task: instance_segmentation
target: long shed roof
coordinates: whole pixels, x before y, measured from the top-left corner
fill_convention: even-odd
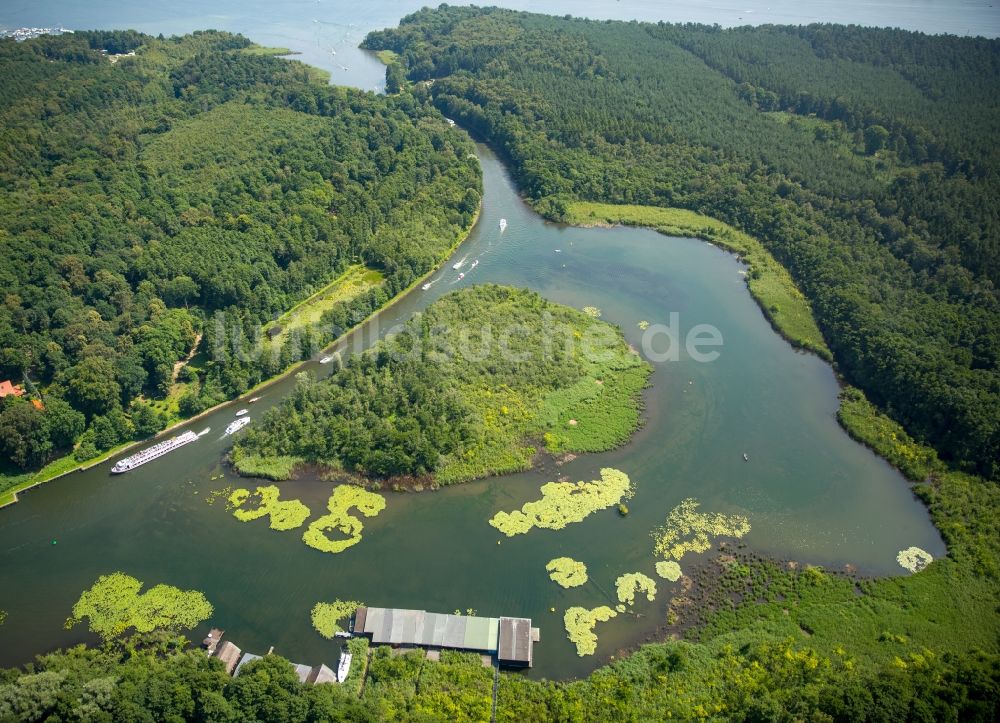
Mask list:
[[[355,621],[355,633],[370,634],[374,644],[411,645],[429,647],[443,647],[464,650],[496,652],[500,622],[498,618],[431,613],[419,610],[368,607],[359,609]]]

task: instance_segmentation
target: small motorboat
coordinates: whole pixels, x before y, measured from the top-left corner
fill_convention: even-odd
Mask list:
[[[479,261],[477,258],[471,265],[469,269],[470,271],[476,267],[479,263]]]
[[[499,222],[499,228],[501,232],[503,232],[507,226],[507,222],[505,218],[501,218]]]
[[[251,420],[249,416],[245,416],[235,420],[227,426],[224,436],[229,436],[242,429],[249,424]]]
[[[325,356],[319,360],[320,365],[321,364],[326,364],[330,363],[333,359],[333,357],[331,356]]]
[[[465,278],[465,273],[463,272],[464,273],[460,273],[458,279],[461,280]]]
[[[421,288],[425,291],[430,289],[431,287],[431,283],[424,283]]]
[[[245,409],[241,409],[236,412],[236,416],[239,417],[243,416],[249,413],[249,409],[243,408]]]
[[[467,258],[467,256],[465,256],[453,265],[453,269],[456,270],[460,269],[464,264]]]
[[[335,632],[335,637],[344,638],[351,638],[352,636],[353,635],[349,632],[340,630],[342,631],[339,631]]]
[[[210,427],[207,427],[203,430],[196,434],[199,437],[205,436],[206,434],[210,433],[211,429]]]
[[[747,453],[745,451],[742,456],[745,462],[749,462],[749,457]]]
[[[260,400],[260,397],[253,397],[248,400],[248,403],[252,404],[255,403]]]

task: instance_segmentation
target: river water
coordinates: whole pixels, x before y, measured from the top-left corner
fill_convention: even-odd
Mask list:
[[[216,608],[211,622],[246,650],[261,652],[270,647],[300,663],[336,662],[335,646],[312,632],[308,611],[317,600],[358,599],[373,605],[445,611],[472,608],[482,615],[529,616],[542,630],[531,675],[562,678],[585,674],[620,649],[644,638],[662,621],[672,585],[661,579],[657,600],[637,603],[635,612],[598,625],[598,654],[580,659],[562,631],[562,612],[569,605],[606,605],[617,575],[638,571],[654,576],[650,532],[681,499],[695,497],[705,511],[738,512],[750,518],[749,548],[774,556],[836,568],[850,564],[867,574],[897,574],[896,552],[913,544],[939,556],[945,552],[940,537],[899,473],[844,434],[835,421],[837,383],[827,363],[795,351],[773,332],[746,290],[737,260],[709,244],[636,229],[577,229],[544,222],[521,201],[504,167],[486,147],[479,147],[486,193],[480,222],[455,256],[481,260],[462,282],[447,263],[428,292],[417,289],[342,344],[363,347],[443,294],[469,283],[493,282],[529,287],[562,304],[595,306],[638,347],[641,343],[640,319],[663,324],[677,311],[682,335],[696,324],[713,324],[725,339],[717,361],[702,364],[688,357],[657,365],[646,400],[646,423],[627,447],[553,467],[420,494],[389,494],[386,511],[365,523],[363,542],[336,556],[306,548],[298,531],[271,532],[265,520],[241,524],[225,511],[224,501],[206,504],[211,492],[239,479],[217,479],[228,443],[219,435],[239,407],[230,404],[191,426],[213,430],[201,440],[124,476],[110,476],[110,463],[39,487],[0,514],[0,607],[10,615],[0,630],[0,665],[23,663],[38,652],[93,638],[82,629],[62,630],[74,601],[99,575],[120,569],[152,585],[161,582],[204,592]],[[168,33],[209,26],[239,30],[262,42],[287,44],[327,68],[355,43],[372,27],[391,24],[386,4],[353,7],[339,19],[327,3],[290,3],[288,12],[253,2],[241,4],[240,22],[222,22],[229,15],[206,15],[204,5],[130,6],[116,23],[110,2],[74,12],[73,5],[0,12],[0,22],[10,25],[129,26]],[[493,514],[538,497],[538,486],[561,475],[588,481],[607,465],[625,470],[637,487],[626,518],[609,509],[561,531],[539,530],[507,540],[486,523]],[[586,562],[595,584],[564,591],[547,578],[545,562],[564,554]],[[312,57],[313,17],[347,25],[337,55]],[[330,493],[330,485],[308,478],[282,484],[282,498],[300,498],[318,515]],[[254,418],[279,401],[292,382],[286,379],[267,389],[252,411]],[[355,62],[351,83],[375,88],[378,75]],[[280,28],[252,24],[280,14]],[[322,376],[330,369],[313,363],[310,368]],[[927,2],[919,12],[947,5]],[[191,633],[198,640],[208,624]]]

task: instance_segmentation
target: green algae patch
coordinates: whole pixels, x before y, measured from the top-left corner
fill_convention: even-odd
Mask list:
[[[362,538],[363,522],[357,517],[348,513],[353,507],[366,517],[375,517],[386,507],[386,501],[382,495],[351,485],[343,485],[336,488],[328,502],[329,513],[313,521],[303,535],[303,540],[307,545],[323,552],[338,553],[360,542]],[[339,532],[346,537],[331,540],[327,533],[334,531]]]
[[[712,538],[723,536],[741,538],[751,529],[747,517],[740,515],[727,515],[719,513],[702,513],[697,511],[700,504],[694,498],[686,498],[668,514],[665,524],[651,533],[654,540],[654,555],[668,559],[680,560],[688,552],[700,553],[710,549]]]
[[[642,573],[628,573],[621,576],[616,579],[616,589],[617,597],[620,603],[628,605],[633,605],[635,601],[635,597],[637,593],[644,593],[648,601],[654,601],[657,591],[655,581]]]
[[[83,592],[72,610],[72,616],[66,622],[66,629],[71,628],[87,617],[90,630],[108,641],[132,629],[140,633],[147,633],[157,629],[174,630],[194,627],[212,615],[213,607],[200,591],[185,591],[169,585],[160,584],[140,594],[143,583],[135,578],[120,572],[100,576],[91,588]]]
[[[488,522],[509,537],[519,534],[524,534],[534,528],[563,529],[568,524],[581,521],[594,512],[610,507],[633,495],[631,480],[624,472],[611,468],[602,468],[601,479],[588,482],[550,482],[541,487],[541,499],[523,504],[522,509],[509,512],[500,511]]]
[[[679,565],[676,561],[670,560],[668,561],[660,561],[656,563],[655,568],[658,576],[672,582],[677,581],[681,576],[682,572]]]
[[[240,488],[233,491],[229,496],[228,501],[234,507],[233,516],[244,522],[256,520],[266,516],[270,516],[270,529],[285,531],[300,527],[311,514],[310,509],[299,500],[279,500],[280,493],[277,486],[271,485],[257,488],[255,492]],[[242,507],[255,496],[260,500],[258,507],[246,508]]]
[[[565,588],[577,587],[586,583],[588,578],[586,565],[582,562],[574,560],[568,557],[560,557],[550,561],[546,566],[550,579]]]
[[[350,616],[365,603],[354,601],[342,601],[338,599],[330,603],[319,602],[314,605],[311,612],[311,619],[314,629],[322,636],[329,639],[335,638],[335,634],[344,630],[338,623]]]
[[[597,637],[593,630],[597,622],[605,622],[615,617],[618,613],[613,609],[607,606],[600,606],[589,610],[581,607],[571,607],[564,613],[564,624],[569,640],[575,644],[578,656],[592,655],[596,651]]]

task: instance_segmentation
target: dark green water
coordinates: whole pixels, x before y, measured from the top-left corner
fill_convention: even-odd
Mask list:
[[[939,536],[903,479],[883,461],[849,439],[835,423],[837,385],[829,367],[814,357],[795,352],[771,330],[745,288],[736,260],[708,244],[634,229],[573,229],[543,222],[521,202],[499,161],[482,148],[486,193],[481,222],[455,256],[481,260],[462,283],[496,282],[531,287],[552,300],[578,307],[594,305],[639,347],[638,320],[667,323],[670,312],[679,312],[682,334],[699,322],[716,325],[725,340],[714,363],[697,363],[689,359],[657,365],[647,399],[646,424],[630,445],[611,453],[581,457],[563,467],[481,481],[433,493],[388,495],[387,510],[366,522],[363,542],[336,556],[306,548],[299,531],[271,532],[265,520],[240,524],[219,503],[206,505],[205,495],[229,482],[211,480],[228,445],[218,438],[238,407],[234,404],[191,426],[213,430],[199,441],[127,475],[110,476],[110,464],[52,482],[23,496],[21,503],[0,512],[0,607],[10,614],[0,631],[0,665],[23,663],[39,652],[90,638],[82,626],[68,633],[61,627],[76,599],[100,574],[122,570],[152,585],[160,582],[203,591],[216,607],[212,622],[246,650],[264,652],[270,646],[298,662],[336,662],[335,646],[312,632],[308,610],[319,600],[356,599],[375,605],[444,611],[473,608],[480,614],[530,616],[541,629],[533,674],[556,678],[581,675],[653,631],[663,616],[672,585],[660,579],[658,600],[635,606],[642,617],[622,616],[598,626],[598,655],[580,659],[561,628],[566,606],[607,604],[617,575],[638,570],[654,577],[650,532],[685,497],[697,497],[705,511],[740,512],[750,519],[749,547],[762,552],[837,569],[849,562],[868,574],[897,574],[896,551],[915,544],[938,556],[945,552]],[[618,467],[631,475],[637,490],[627,519],[608,509],[562,531],[538,530],[509,540],[486,523],[498,509],[512,509],[537,496],[539,485],[561,474],[592,480],[602,466]],[[418,289],[361,332],[365,342],[459,285],[449,262],[428,293]],[[595,585],[564,591],[548,579],[544,563],[564,554],[586,562]],[[282,497],[299,497],[319,515],[331,490],[329,484],[307,479],[282,484]],[[255,417],[281,398],[291,381],[270,388],[252,410]],[[510,223],[502,235],[496,225],[501,216]]]

